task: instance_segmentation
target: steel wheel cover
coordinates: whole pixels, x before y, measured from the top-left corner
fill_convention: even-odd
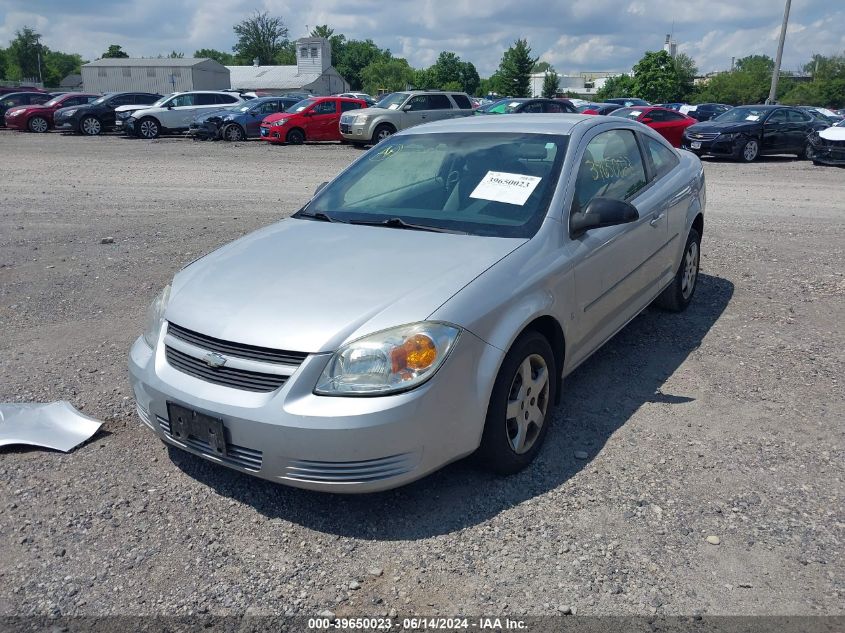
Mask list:
[[[684,271],[681,283],[682,296],[686,300],[692,295],[697,279],[699,252],[698,245],[696,242],[691,242],[684,256]]]
[[[549,392],[549,371],[545,359],[540,354],[532,354],[525,358],[516,373],[509,392],[506,410],[506,432],[511,449],[518,454],[522,454],[530,450],[537,440],[544,422],[548,406]]]
[[[82,125],[84,133],[88,135],[96,135],[100,133],[102,127],[100,121],[95,118],[91,117],[83,120]]]

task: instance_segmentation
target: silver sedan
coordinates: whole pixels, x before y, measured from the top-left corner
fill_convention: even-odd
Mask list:
[[[674,312],[688,307],[696,287],[705,202],[705,175],[696,156],[676,149],[642,124],[617,118],[574,115],[517,115],[450,120],[416,127],[382,141],[327,184],[295,215],[225,246],[184,268],[151,304],[145,332],[131,348],[130,373],[140,419],[165,442],[237,470],[297,487],[340,492],[367,492],[403,485],[473,452],[494,472],[508,474],[526,467],[541,449],[554,406],[564,394],[563,379],[653,301]]]

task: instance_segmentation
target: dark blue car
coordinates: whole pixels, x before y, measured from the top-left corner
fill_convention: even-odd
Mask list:
[[[253,99],[245,103],[240,103],[223,109],[205,112],[194,118],[189,127],[188,134],[200,139],[222,139],[230,141],[239,141],[260,136],[260,124],[266,116],[283,111],[299,101],[299,99],[287,96],[269,96]]]

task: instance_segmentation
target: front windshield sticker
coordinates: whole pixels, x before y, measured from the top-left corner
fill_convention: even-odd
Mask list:
[[[539,177],[501,172],[488,171],[484,177],[470,195],[471,198],[482,199],[491,201],[523,206],[542,179]]]
[[[378,152],[373,156],[371,160],[381,161],[386,159],[402,151],[404,145],[400,144],[394,144],[396,145],[391,145]]]
[[[515,101],[508,104],[508,107],[517,107],[519,104],[519,102],[515,102]]]
[[[395,104],[390,104],[387,109],[392,110],[396,110],[398,109],[400,104],[399,104],[393,103]]]
[[[751,121],[757,121],[761,118],[760,117],[759,115],[755,115],[751,114],[753,115],[748,115],[746,118],[746,120]]]

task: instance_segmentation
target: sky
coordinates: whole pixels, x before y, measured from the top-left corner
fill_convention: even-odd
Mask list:
[[[416,67],[432,65],[441,50],[449,50],[474,63],[482,77],[489,76],[497,67],[503,51],[518,38],[527,38],[533,54],[550,63],[560,73],[588,71],[629,71],[646,50],[659,50],[670,31],[682,51],[693,57],[701,73],[730,68],[731,58],[757,53],[774,57],[785,3],[781,0],[571,0],[163,0],[0,0],[0,45],[7,46],[16,30],[27,24],[42,35],[42,42],[51,49],[79,53],[88,61],[100,57],[110,44],[119,44],[132,56],[154,56],[176,50],[190,56],[200,47],[229,51],[235,41],[232,26],[258,9],[283,18],[292,39],[304,36],[316,25],[327,24],[350,39],[370,39]],[[845,52],[845,4],[839,0],[793,0],[782,67],[797,71],[814,53],[829,54]]]

